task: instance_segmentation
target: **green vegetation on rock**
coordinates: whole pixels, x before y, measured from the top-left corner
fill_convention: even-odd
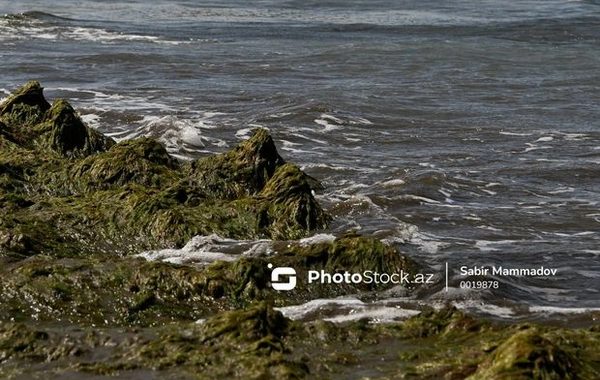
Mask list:
[[[314,199],[310,183],[316,183],[295,165],[285,162],[279,155],[272,139],[265,130],[257,130],[251,138],[229,152],[183,164],[172,158],[161,144],[149,138],[117,143],[86,126],[66,100],[57,100],[52,106],[45,100],[40,83],[31,82],[6,100],[0,107],[0,189],[2,193],[2,210],[5,216],[0,224],[0,248],[4,256],[21,257],[40,253],[58,257],[90,254],[98,251],[122,255],[147,249],[182,246],[194,235],[216,233],[227,237],[294,239],[326,227],[330,218]],[[80,252],[73,250],[73,236],[80,245]],[[41,235],[34,232],[39,225],[44,230]]]
[[[320,321],[304,323],[289,320],[265,302],[256,302],[245,309],[219,312],[200,323],[173,324],[143,329],[103,327],[92,330],[79,328],[70,330],[52,328],[42,329],[15,323],[0,322],[0,375],[7,377],[24,373],[36,374],[30,363],[45,362],[45,378],[60,378],[64,373],[77,372],[126,377],[137,371],[157,371],[161,376],[191,379],[394,379],[482,379],[509,380],[596,379],[600,374],[600,358],[597,351],[600,335],[595,329],[582,330],[524,325],[513,326],[480,322],[450,307],[433,312],[424,312],[406,321],[378,325],[360,321],[342,324]]]
[[[479,321],[451,307],[426,311],[404,321],[376,325],[364,320],[339,325],[327,321],[303,322],[289,320],[273,307],[301,304],[310,300],[376,291],[386,286],[381,284],[307,284],[303,279],[284,296],[270,287],[271,265],[295,267],[299,279],[307,278],[308,271],[341,272],[417,273],[419,266],[394,248],[374,238],[349,233],[330,242],[306,244],[294,240],[326,228],[330,220],[312,194],[321,184],[278,155],[274,142],[266,131],[258,128],[252,137],[228,152],[189,162],[176,161],[159,142],[149,138],[117,142],[86,126],[66,100],[47,103],[40,84],[32,81],[0,104],[0,378],[75,378],[87,375],[137,377],[153,376],[184,379],[487,379],[505,380],[518,379],[600,379],[600,328],[571,329],[530,325],[505,325]],[[146,250],[181,246],[194,236],[214,234],[238,239],[279,238],[270,257],[243,256],[233,262],[218,261],[204,267],[147,261],[130,255]],[[420,284],[409,284],[408,291]]]

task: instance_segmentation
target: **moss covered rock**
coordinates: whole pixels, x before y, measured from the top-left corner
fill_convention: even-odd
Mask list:
[[[314,181],[294,165],[287,163],[279,156],[272,139],[265,130],[257,130],[251,138],[229,152],[184,164],[171,157],[162,145],[149,137],[117,143],[86,126],[66,100],[57,100],[51,106],[43,96],[43,90],[38,82],[31,82],[4,101],[0,107],[0,206],[6,217],[0,224],[0,255],[22,257],[41,253],[61,257],[98,252],[122,255],[148,249],[183,246],[192,236],[215,233],[232,238],[262,238],[295,239],[327,226],[329,218],[313,197],[311,185]]]
[[[34,81],[29,83],[7,99],[0,106],[0,115],[5,123],[2,134],[6,136],[8,140],[15,142],[26,147],[32,147],[34,143],[45,145],[53,151],[63,156],[86,156],[96,152],[105,151],[114,144],[114,140],[102,135],[84,124],[68,102],[63,99],[59,99],[51,106],[43,95],[43,89],[39,83]]]
[[[406,271],[411,273],[415,265],[394,249],[384,245],[375,239],[356,236],[342,238],[330,243],[323,243],[318,247],[293,244],[278,250],[276,255],[267,258],[245,257],[229,262],[219,261],[204,267],[197,267],[157,262],[147,262],[141,259],[106,257],[97,254],[82,258],[77,256],[59,258],[37,255],[0,267],[0,318],[24,322],[30,321],[73,323],[84,325],[143,326],[158,325],[175,321],[188,322],[211,315],[218,310],[244,308],[258,301],[266,301],[282,306],[302,303],[314,298],[334,297],[378,289],[377,285],[350,284],[340,285],[307,284],[306,277],[307,270],[326,270],[334,274],[343,270],[338,262],[349,263],[348,257],[353,257],[353,263],[345,268],[353,273],[369,267],[374,271]],[[271,287],[271,271],[269,264],[298,268],[298,286],[283,297]],[[387,259],[381,263],[369,256],[369,251],[382,250]]]
[[[104,315],[96,314],[97,319],[91,323],[65,324],[64,320],[36,319],[35,323],[7,322],[4,314],[0,320],[0,377],[18,376],[57,379],[72,376],[108,375],[126,378],[151,374],[161,378],[204,379],[353,379],[366,377],[374,379],[597,379],[600,360],[597,349],[600,339],[597,327],[578,330],[547,326],[499,324],[477,320],[451,307],[435,311],[426,311],[405,321],[385,324],[372,324],[364,320],[339,324],[324,321],[300,322],[287,319],[267,302],[250,302],[240,309],[221,311],[217,307],[199,323],[177,319],[178,323],[164,323],[178,314],[173,310],[185,304],[188,297],[194,300],[187,305],[202,304],[205,297],[197,295],[204,282],[202,271],[156,263],[128,267],[108,262],[98,262],[88,268],[73,260],[38,266],[13,267],[15,277],[46,279],[35,288],[21,284],[32,307],[23,314],[42,307],[42,296],[60,299],[72,310],[85,307],[85,313],[91,314],[111,301],[133,320],[146,314],[158,324],[136,324],[134,329],[114,321],[103,322]],[[86,307],[81,303],[80,290],[89,287],[98,298],[88,298]],[[100,283],[94,270],[105,273],[108,280]],[[112,292],[117,293],[119,302],[103,297]],[[11,313],[13,319],[18,313],[14,309]],[[250,278],[248,273],[240,277]]]
[[[406,379],[600,379],[599,328],[576,330],[538,326],[498,325],[476,320],[451,307],[426,312],[402,322],[375,326],[365,320],[338,325],[323,321],[308,323],[290,321],[272,307],[303,303],[311,300],[378,290],[386,284],[306,284],[308,271],[406,273],[412,278],[419,266],[394,248],[370,237],[349,234],[328,242],[308,244],[293,241],[276,243],[270,257],[243,257],[231,262],[217,262],[200,267],[146,261],[128,255],[145,250],[181,246],[194,236],[212,234],[241,239],[264,238],[294,240],[326,227],[330,219],[312,196],[318,182],[279,156],[271,136],[262,128],[230,152],[186,163],[175,160],[157,141],[147,138],[117,143],[86,126],[65,99],[47,103],[40,84],[32,81],[0,104],[0,378],[66,378],[93,375],[195,379],[401,378]],[[295,267],[298,285],[283,296],[271,287],[271,267]]]
[[[584,362],[577,356],[577,348],[568,343],[564,348],[554,339],[544,336],[547,335],[534,327],[516,332],[502,343],[481,363],[477,372],[468,378],[471,380],[503,380],[516,379],[557,380],[561,379],[569,380],[597,378],[600,374],[597,366],[595,371],[590,365],[590,361]]]
[[[42,121],[51,106],[43,96],[43,89],[38,81],[32,81],[17,91],[4,101],[0,106],[0,114],[9,130],[4,132],[9,132],[13,139],[17,141],[24,141],[30,137],[27,130],[33,127]]]
[[[262,190],[267,182],[274,174],[276,169],[286,163],[278,153],[273,140],[266,130],[258,129],[250,139],[242,143],[229,152],[216,155],[203,160],[191,162],[187,167],[190,177],[194,180],[211,194],[219,198],[234,199],[249,195],[254,195]]]

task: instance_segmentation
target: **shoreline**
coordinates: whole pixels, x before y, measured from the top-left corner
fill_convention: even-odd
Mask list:
[[[405,378],[435,378],[449,372],[452,378],[486,379],[551,378],[546,376],[575,373],[580,379],[600,376],[595,348],[600,341],[599,322],[581,330],[522,323],[499,324],[476,319],[450,306],[436,310],[425,307],[419,314],[404,321],[378,325],[362,320],[339,324],[324,321],[296,322],[273,309],[311,301],[389,289],[389,283],[357,281],[353,274],[336,287],[295,280],[322,273],[344,280],[342,273],[395,273],[415,280],[429,269],[378,239],[349,232],[330,241],[319,241],[304,245],[293,242],[326,229],[332,219],[312,196],[319,182],[279,156],[274,141],[265,130],[256,130],[252,137],[226,153],[183,163],[170,156],[162,145],[149,137],[118,143],[86,126],[66,100],[47,102],[40,84],[32,81],[0,104],[0,166],[2,174],[0,204],[4,215],[0,228],[2,292],[0,296],[0,331],[0,374],[10,377],[34,373],[57,377],[71,371],[104,375],[152,370],[192,378],[339,378],[357,378],[356,368],[369,372],[363,376],[400,376],[400,371],[409,371]],[[212,234],[239,239],[265,239],[291,241],[268,256],[245,256],[233,261],[216,261],[202,268],[134,258],[130,255],[154,249],[181,248],[195,236]],[[409,295],[430,285],[424,280],[405,283]],[[58,322],[68,330],[67,334],[45,327]],[[105,333],[105,329],[126,332],[124,338]],[[29,372],[24,368],[34,363],[47,363]],[[380,345],[391,347],[393,354],[383,354]],[[318,358],[312,354],[316,348],[326,353]],[[510,365],[524,362],[522,368],[515,369]],[[383,367],[376,357],[385,357]]]

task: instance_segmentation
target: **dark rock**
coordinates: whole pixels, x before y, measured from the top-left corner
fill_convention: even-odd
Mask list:
[[[46,121],[39,127],[43,134],[47,135],[47,140],[51,148],[63,156],[74,157],[84,157],[99,152],[103,152],[109,149],[116,142],[111,138],[107,137],[88,127],[84,124],[68,102],[65,100],[61,99],[56,101],[53,105],[47,112]]]

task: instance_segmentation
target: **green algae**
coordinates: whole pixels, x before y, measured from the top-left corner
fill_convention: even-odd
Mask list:
[[[175,321],[192,321],[220,309],[222,305],[203,293],[202,285],[207,279],[195,268],[158,263],[149,263],[139,260],[124,259],[115,261],[97,257],[85,259],[73,258],[59,260],[37,256],[7,265],[2,274],[5,279],[0,285],[0,315],[3,319],[24,322],[57,322],[90,326],[95,325],[137,325],[144,326],[168,323]]]
[[[251,138],[229,152],[184,164],[171,157],[157,140],[146,138],[118,143],[86,126],[66,100],[59,99],[50,105],[43,96],[43,90],[38,82],[31,82],[7,99],[0,107],[0,189],[3,193],[1,206],[7,221],[0,224],[0,255],[18,257],[41,253],[59,257],[90,254],[94,251],[122,255],[149,249],[183,246],[194,235],[217,233],[226,237],[294,239],[326,227],[330,219],[314,199],[310,183],[317,183],[291,163],[286,163],[279,155],[272,139],[265,130],[257,130]],[[80,246],[79,253],[73,247],[75,242]],[[43,233],[35,232],[41,224]]]
[[[149,326],[175,322],[189,322],[212,314],[219,310],[244,308],[257,301],[267,301],[282,306],[303,302],[313,298],[337,297],[371,289],[360,284],[333,286],[310,284],[303,280],[298,281],[298,286],[284,297],[270,286],[271,274],[270,264],[281,266],[291,265],[298,268],[298,275],[322,268],[333,271],[342,270],[338,262],[348,263],[344,257],[361,256],[363,252],[382,250],[387,259],[380,263],[366,255],[361,262],[356,257],[354,265],[346,267],[351,271],[369,267],[377,272],[394,269],[411,270],[410,261],[393,248],[384,245],[376,239],[358,236],[346,236],[329,243],[309,246],[290,244],[268,258],[246,257],[230,262],[218,262],[202,267],[145,261],[141,259],[106,257],[102,255],[91,255],[83,258],[76,255],[60,258],[38,255],[0,267],[0,276],[4,279],[0,284],[0,317],[23,322],[32,321],[50,322],[55,321],[85,325]]]
[[[574,330],[560,327],[530,325],[509,325],[478,321],[451,307],[422,313],[405,321],[383,324],[371,324],[364,321],[336,324],[324,321],[298,322],[287,319],[267,302],[256,302],[243,309],[218,312],[199,323],[184,323],[132,329],[115,327],[64,329],[32,327],[23,324],[0,322],[0,374],[37,373],[29,365],[36,362],[45,362],[58,379],[61,373],[76,372],[116,376],[151,370],[156,376],[198,379],[407,379],[593,379],[598,378],[600,359],[597,352],[600,336],[595,328]],[[423,335],[423,326],[439,326]]]
[[[305,245],[294,242],[277,247],[270,257],[248,257],[196,267],[146,261],[128,256],[143,250],[183,246],[192,236],[214,234],[234,238],[298,239],[326,227],[331,219],[312,196],[321,184],[281,157],[267,131],[258,128],[250,138],[228,152],[186,163],[175,160],[156,140],[145,138],[117,143],[86,126],[66,100],[47,103],[40,83],[31,82],[0,104],[0,378],[21,376],[59,378],[64,374],[93,374],[114,376],[152,373],[165,378],[242,379],[391,379],[600,379],[600,327],[579,330],[533,325],[504,325],[478,320],[450,307],[426,311],[405,321],[379,325],[363,320],[344,324],[290,321],[272,307],[298,304],[309,300],[374,291],[388,286],[373,284],[306,284],[308,270],[332,273],[373,271],[383,273],[403,272],[413,275],[421,268],[398,250],[374,238],[349,234],[330,242]],[[299,281],[295,289],[282,295],[270,286],[270,265],[295,267]],[[406,284],[410,290],[423,284]]]
[[[80,371],[115,375],[127,370],[146,368],[165,373],[177,372],[198,379],[224,379],[233,378],[256,379],[301,379],[306,377],[308,369],[304,361],[291,358],[284,342],[286,336],[290,334],[292,322],[284,317],[265,303],[257,303],[245,310],[237,310],[220,313],[199,324],[189,324],[175,328],[171,326],[157,329],[143,337],[138,336],[129,344],[116,344],[108,360],[92,362],[78,363],[73,367]]]
[[[297,239],[303,237],[301,231],[306,230],[317,230],[325,228],[330,218],[324,212],[318,203],[314,201],[311,192],[312,190],[307,177],[296,165],[287,163],[276,169],[272,176],[266,183],[259,196],[260,209],[258,227],[267,232],[276,239]]]
[[[150,138],[142,138],[137,140],[125,141],[117,144],[104,155],[91,156],[77,163],[71,172],[72,180],[82,182],[82,191],[96,191],[100,189],[116,188],[133,183],[149,187],[163,187],[174,183],[179,177],[176,172],[178,164],[167,152],[165,148],[155,140]]]
[[[36,126],[36,129],[42,133],[50,149],[65,157],[85,157],[97,152],[103,152],[107,150],[115,143],[113,139],[106,137],[98,132],[86,126],[81,120],[69,103],[65,99],[60,99],[54,102],[50,109],[46,111],[46,120],[42,123]]]
[[[538,329],[527,329],[523,331],[518,331],[496,348],[481,365],[479,370],[469,378],[473,380],[484,379],[496,380],[505,379],[533,379],[554,380],[563,379],[568,380],[590,378],[582,373],[582,365],[577,357],[564,349],[544,336]]]
[[[283,159],[277,152],[274,142],[265,129],[259,129],[251,139],[239,145],[229,152],[213,156],[203,160],[191,162],[187,168],[190,177],[217,198],[236,199],[244,196],[257,194],[264,188],[269,178],[273,176],[277,168],[285,163]]]
[[[34,148],[38,145],[46,147],[64,157],[83,156],[106,150],[114,144],[114,140],[102,135],[84,124],[68,102],[63,99],[59,99],[51,106],[43,96],[43,89],[39,83],[34,81],[17,91],[0,105],[0,116],[3,121],[2,133],[9,140],[28,148]]]

